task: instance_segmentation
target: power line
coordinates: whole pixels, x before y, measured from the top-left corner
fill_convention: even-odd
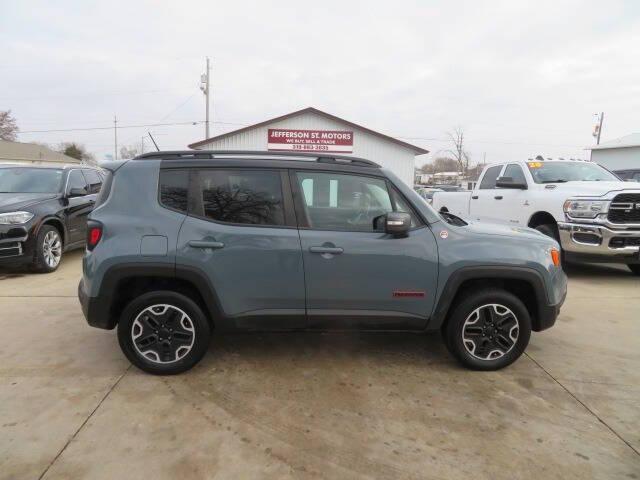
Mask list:
[[[64,132],[83,131],[111,130],[115,127],[112,126],[106,126],[104,127],[73,128],[65,129],[35,130],[27,131],[20,131],[19,134],[48,133]],[[165,123],[130,125],[117,126],[119,129],[130,128],[155,127],[160,126],[196,125],[204,123],[204,121],[191,121],[189,122]]]

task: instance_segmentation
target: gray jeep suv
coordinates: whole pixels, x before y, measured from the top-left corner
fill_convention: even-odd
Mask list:
[[[192,368],[205,354],[212,331],[283,331],[302,330],[441,331],[448,349],[465,366],[482,371],[507,367],[524,352],[532,332],[552,327],[566,295],[566,277],[559,264],[559,244],[533,229],[469,223],[448,213],[438,213],[391,172],[368,160],[328,155],[222,151],[189,151],[146,153],[132,160],[105,164],[107,177],[88,223],[87,246],[78,294],[89,325],[110,330],[117,326],[120,346],[129,360],[144,371],[156,374],[175,374]]]

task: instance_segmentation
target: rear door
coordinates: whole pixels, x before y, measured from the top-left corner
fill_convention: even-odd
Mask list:
[[[486,169],[478,185],[478,188],[472,192],[470,203],[470,218],[478,221],[497,222],[501,216],[501,210],[504,206],[502,191],[496,188],[496,182],[504,166],[502,165],[495,165]]]
[[[436,287],[438,260],[435,238],[395,188],[383,178],[363,175],[313,171],[292,171],[291,175],[304,260],[308,318],[310,328],[328,328],[415,329],[424,327],[432,309]],[[406,211],[413,216],[413,228],[406,238],[398,238],[385,234],[376,219],[391,211]]]
[[[178,238],[177,251],[179,265],[189,267],[204,273],[212,287],[211,293],[222,310],[224,318],[214,320],[231,327],[270,329],[302,328],[306,326],[304,276],[300,243],[292,202],[288,176],[285,170],[240,168],[212,168],[191,169],[189,214],[183,224]]]

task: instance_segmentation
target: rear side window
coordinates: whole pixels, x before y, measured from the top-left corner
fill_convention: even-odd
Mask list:
[[[479,189],[496,189],[496,181],[500,172],[502,168],[501,164],[489,168],[485,173],[482,180]]]
[[[89,194],[95,194],[99,193],[102,185],[102,178],[96,171],[92,170],[83,170],[84,175],[86,179],[88,185],[87,189]]]
[[[281,178],[280,171],[203,169],[199,173],[200,183],[198,191],[202,207],[202,214],[206,217],[216,221],[236,224],[281,226],[285,224]]]
[[[160,203],[164,206],[168,208],[186,213],[188,208],[188,190],[189,172],[186,170],[161,170],[160,175]]]

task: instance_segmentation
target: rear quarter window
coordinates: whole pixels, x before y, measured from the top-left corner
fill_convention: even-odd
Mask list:
[[[170,209],[186,213],[188,209],[188,190],[189,174],[188,170],[175,170],[161,170],[160,174],[159,189],[159,200],[162,205]]]

